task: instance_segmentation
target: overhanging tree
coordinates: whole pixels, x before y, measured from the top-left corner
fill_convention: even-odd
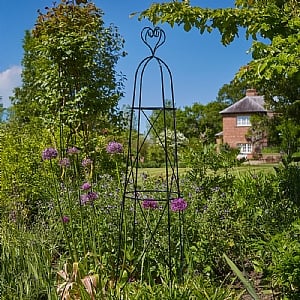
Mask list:
[[[122,95],[124,78],[116,72],[115,67],[120,57],[125,54],[122,50],[124,41],[114,26],[105,27],[102,18],[103,12],[93,4],[87,1],[70,1],[62,0],[60,4],[47,8],[45,13],[40,12],[33,30],[26,33],[24,41],[24,54],[22,75],[23,83],[22,87],[16,89],[13,101],[17,118],[24,120],[25,115],[27,119],[33,116],[42,118],[45,124],[51,128],[63,125],[64,129],[67,134],[67,142],[75,135],[81,136],[85,142],[91,133],[96,130],[107,127],[117,122],[117,104]]]
[[[197,28],[201,34],[205,32],[210,32],[214,29],[220,31],[221,41],[224,45],[230,44],[239,35],[241,27],[245,29],[245,37],[253,39],[251,50],[252,60],[248,65],[240,68],[231,84],[240,87],[248,86],[255,87],[263,93],[268,104],[278,112],[284,115],[284,119],[295,121],[295,125],[299,124],[299,118],[292,117],[289,113],[299,106],[300,90],[300,2],[296,0],[236,0],[233,8],[213,9],[191,6],[188,0],[159,3],[154,3],[146,10],[139,14],[140,19],[147,18],[155,24],[168,22],[172,27],[176,25],[183,26],[187,32],[192,28]]]
[[[292,102],[299,99],[300,63],[300,38],[299,34],[300,26],[300,4],[298,0],[235,0],[235,8],[212,9],[197,7],[192,7],[188,1],[174,1],[160,4],[154,3],[146,10],[140,13],[140,18],[147,18],[155,24],[167,22],[172,26],[176,25],[182,25],[187,32],[192,28],[198,28],[200,33],[209,32],[215,29],[219,30],[221,37],[221,42],[225,45],[230,44],[235,38],[239,36],[239,28],[245,28],[246,38],[253,37],[252,52],[253,59],[246,68],[241,68],[237,74],[237,78],[244,78],[248,83],[262,87],[269,100],[273,99],[273,96],[282,96],[285,101]]]

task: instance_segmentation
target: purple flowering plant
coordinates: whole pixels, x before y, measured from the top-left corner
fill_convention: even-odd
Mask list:
[[[152,199],[145,199],[144,201],[143,199],[142,206],[145,209],[157,209],[158,207],[158,202],[156,200]]]
[[[79,149],[74,146],[72,147],[70,147],[67,149],[67,153],[70,155],[74,155],[79,153],[80,152]]]
[[[70,220],[71,219],[67,216],[63,216],[62,219],[63,224],[64,223],[68,223]]]
[[[182,211],[184,211],[187,207],[187,202],[182,198],[178,198],[171,200],[171,202],[170,207],[173,212]]]
[[[70,160],[67,158],[62,158],[61,160],[60,158],[59,165],[62,167],[69,167],[70,165]]]
[[[90,189],[92,185],[90,183],[86,182],[82,184],[81,187],[82,190],[89,190]]]
[[[90,158],[86,158],[82,160],[82,165],[83,167],[87,167],[93,164],[93,162]]]
[[[58,152],[55,148],[49,147],[51,148],[45,148],[47,149],[43,150],[42,155],[42,159],[45,160],[50,160],[56,158],[58,156]]]
[[[122,153],[123,151],[123,145],[120,143],[114,141],[110,141],[112,142],[109,142],[106,148],[107,153],[111,154],[115,154]]]
[[[94,200],[96,200],[99,196],[97,192],[91,191],[90,192],[83,194],[82,194],[80,198],[81,202],[82,205],[89,204],[89,203],[92,204]]]

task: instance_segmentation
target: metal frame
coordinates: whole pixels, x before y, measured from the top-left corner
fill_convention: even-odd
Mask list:
[[[138,268],[142,269],[145,258],[151,249],[160,252],[163,259],[160,263],[166,266],[168,271],[170,282],[175,275],[181,276],[183,261],[183,212],[173,213],[170,208],[171,199],[180,198],[180,191],[178,171],[176,122],[176,110],[175,106],[172,73],[166,63],[156,55],[156,50],[165,43],[166,36],[164,31],[158,27],[153,28],[145,27],[141,32],[141,39],[150,50],[151,55],[142,60],[138,66],[135,74],[132,104],[130,112],[130,127],[126,168],[124,187],[120,216],[119,240],[117,277],[122,278],[125,268],[128,275],[127,280],[140,280],[144,278],[136,278]],[[162,183],[162,187],[158,189],[145,188],[141,183],[141,174],[143,170],[139,165],[143,145],[150,136],[155,137],[164,154],[164,171]],[[159,72],[161,97],[159,106],[146,104],[143,97],[143,87],[145,71],[151,62],[157,63]],[[154,198],[161,207],[155,211],[156,217],[154,222],[149,222],[149,213],[141,206],[146,197]],[[163,119],[164,128],[163,132],[157,132],[156,123],[159,117]],[[125,263],[125,251],[132,251],[136,259]],[[156,120],[149,119],[149,112],[158,111]],[[179,227],[176,235],[173,231],[172,224],[176,217],[176,223]],[[161,238],[167,244],[167,248],[158,249]],[[167,124],[166,114],[172,114],[172,124]],[[170,98],[167,106],[167,98],[166,83],[168,83]],[[173,133],[172,142],[167,135],[169,128]],[[144,239],[142,248],[137,247],[139,239]],[[146,122],[146,131],[142,133],[142,121]],[[178,272],[176,262],[180,261],[180,272]],[[133,128],[136,121],[137,128]],[[138,219],[143,225],[137,223]]]

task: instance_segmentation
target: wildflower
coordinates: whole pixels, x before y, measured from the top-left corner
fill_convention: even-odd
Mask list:
[[[87,190],[91,188],[91,184],[87,182],[86,182],[82,184],[81,189],[83,190]]]
[[[78,148],[74,147],[69,147],[67,151],[67,153],[71,155],[76,154],[78,154],[80,152]]]
[[[110,141],[106,148],[107,153],[114,154],[121,153],[123,152],[123,148],[122,144],[114,141],[111,142]]]
[[[91,159],[87,158],[86,158],[82,160],[82,166],[85,167],[92,165],[93,161]]]
[[[70,160],[68,158],[64,158],[59,161],[59,165],[62,167],[69,167],[70,165]]]
[[[176,211],[182,211],[186,209],[187,207],[187,202],[182,198],[176,198],[171,201],[171,210],[175,212]]]
[[[84,205],[86,204],[90,201],[89,198],[88,194],[83,194],[80,196],[81,204]]]
[[[42,153],[42,159],[45,160],[50,160],[57,157],[58,153],[56,149],[52,148],[46,148]]]
[[[99,197],[97,192],[94,192],[92,191],[88,193],[88,198],[89,196],[90,201],[92,201],[98,198]]]
[[[70,220],[68,216],[63,216],[62,219],[63,224],[64,223],[68,223]]]
[[[93,201],[99,197],[97,192],[92,192],[92,191],[85,194],[82,194],[80,198],[81,200],[81,204],[84,205],[88,203],[92,203]]]
[[[144,201],[143,199],[142,206],[145,209],[156,209],[158,208],[158,204],[156,200],[152,199],[145,199]]]

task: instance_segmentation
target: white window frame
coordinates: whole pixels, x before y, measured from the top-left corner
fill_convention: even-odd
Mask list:
[[[239,126],[251,126],[250,118],[251,117],[247,115],[243,115],[241,116],[237,116],[236,119],[236,125]]]
[[[253,145],[250,143],[240,143],[239,145],[238,143],[239,150],[240,148],[240,153],[243,154],[251,154],[253,150]]]

